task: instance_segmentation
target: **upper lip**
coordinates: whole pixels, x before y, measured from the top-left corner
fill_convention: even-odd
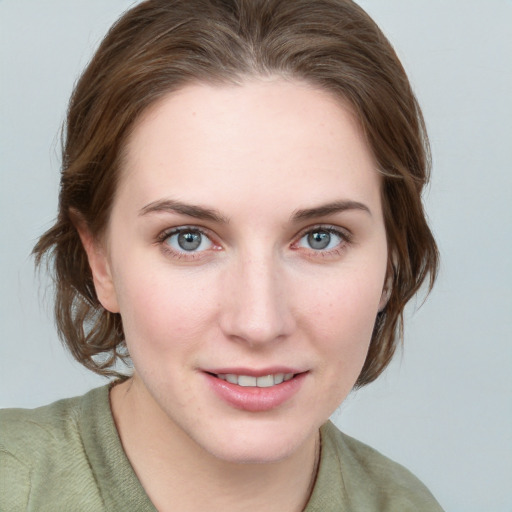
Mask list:
[[[229,374],[259,377],[270,375],[283,374],[297,374],[302,373],[305,371],[296,367],[284,366],[274,366],[270,367],[257,369],[245,367],[228,367],[203,369],[202,371],[216,375],[223,374]]]

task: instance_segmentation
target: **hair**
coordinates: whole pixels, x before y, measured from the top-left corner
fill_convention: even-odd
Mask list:
[[[387,305],[377,316],[366,360],[356,383],[360,387],[375,380],[388,365],[403,334],[403,309],[429,275],[429,292],[435,280],[438,264],[438,251],[425,217],[421,194],[430,174],[430,153],[423,117],[404,70],[390,43],[370,17],[351,0],[147,0],[126,12],[111,28],[77,83],[70,101],[63,137],[62,162],[58,217],[54,225],[39,240],[34,249],[37,266],[45,259],[53,274],[55,285],[55,316],[60,337],[76,359],[89,369],[104,375],[119,375],[114,367],[119,359],[129,362],[120,315],[105,310],[98,301],[87,256],[73,221],[78,214],[94,237],[101,237],[108,222],[119,177],[126,140],[140,115],[160,98],[191,83],[239,83],[250,77],[278,76],[304,81],[330,92],[350,106],[357,117],[382,175],[382,204],[389,249]]]

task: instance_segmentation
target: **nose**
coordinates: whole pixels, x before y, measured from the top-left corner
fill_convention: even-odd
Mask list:
[[[290,291],[287,286],[287,279],[282,267],[273,255],[240,257],[224,276],[223,297],[223,305],[220,317],[221,329],[228,338],[246,343],[253,347],[264,346],[270,342],[276,341],[290,336],[295,327],[295,320],[291,306],[291,300]]]

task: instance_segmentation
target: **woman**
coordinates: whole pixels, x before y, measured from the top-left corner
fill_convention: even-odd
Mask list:
[[[148,0],[128,11],[112,28],[79,81],[70,102],[63,155],[59,218],[34,248],[38,263],[49,257],[56,276],[56,316],[60,333],[77,360],[95,372],[120,377],[110,386],[33,411],[3,411],[2,480],[7,482],[1,510],[200,510],[206,507],[215,510],[441,510],[433,497],[408,471],[335,429],[327,420],[353,388],[375,381],[393,357],[404,306],[429,275],[432,285],[437,267],[437,249],[424,216],[420,193],[428,178],[428,148],[421,113],[399,61],[383,34],[360,8],[348,0],[282,1]],[[129,379],[115,374],[119,359],[134,363]]]

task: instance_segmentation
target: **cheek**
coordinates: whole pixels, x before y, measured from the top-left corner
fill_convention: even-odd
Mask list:
[[[133,358],[139,351],[143,355],[152,352],[160,354],[185,348],[193,348],[198,341],[200,332],[211,316],[214,299],[208,295],[208,287],[202,286],[200,280],[179,273],[171,275],[162,268],[149,272],[129,272],[126,267],[119,276],[116,287],[127,344]]]
[[[330,288],[328,292],[321,288],[313,290],[314,298],[310,297],[304,304],[305,311],[309,305],[308,316],[316,327],[321,338],[332,344],[333,337],[345,345],[363,346],[369,343],[376,317],[382,292],[380,276],[374,279],[370,275],[358,274],[347,279],[332,280]]]
[[[360,373],[366,357],[374,326],[382,290],[381,277],[384,281],[384,272],[360,272],[341,275],[331,283],[327,294],[322,286],[309,289],[314,296],[309,298],[310,309],[307,314],[309,337],[314,336],[316,347],[321,357],[319,372],[323,379],[328,390],[328,410],[334,410],[343,401],[352,388]]]

